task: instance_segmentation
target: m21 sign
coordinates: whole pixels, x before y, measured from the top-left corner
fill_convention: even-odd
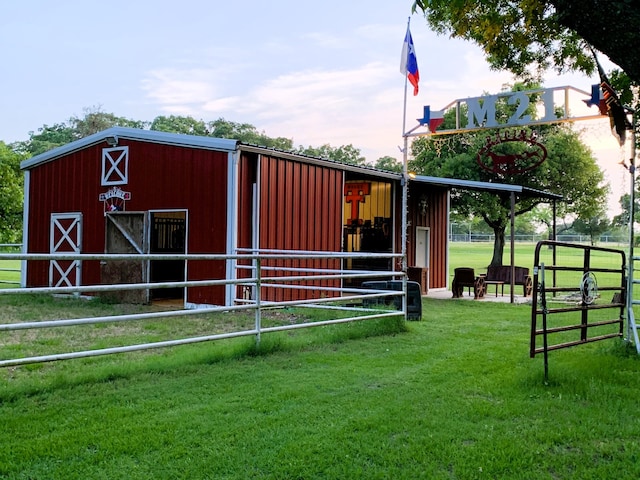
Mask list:
[[[489,95],[455,100],[439,112],[447,112],[455,108],[456,118],[456,127],[452,129],[429,130],[429,134],[448,134],[487,128],[514,127],[601,118],[600,114],[594,115],[586,104],[592,93],[567,86],[562,87],[544,88],[522,91],[512,91]],[[508,111],[510,115],[505,115],[500,112]],[[420,119],[422,125],[426,124]]]

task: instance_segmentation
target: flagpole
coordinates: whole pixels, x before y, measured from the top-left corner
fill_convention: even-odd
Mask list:
[[[408,74],[405,74],[404,90],[403,111],[403,118],[402,129],[403,137],[406,137],[406,118],[407,102]],[[407,33],[405,36],[410,32],[410,17],[408,17],[407,26]]]
[[[402,266],[402,272],[406,274],[408,270],[407,257],[407,230],[408,226],[407,222],[408,208],[408,137],[406,131],[407,90],[408,86],[408,75],[405,73],[402,132],[403,138],[403,147],[402,151],[403,155],[402,192],[402,217],[401,240]],[[410,17],[408,17],[407,26],[407,33],[405,37],[405,41],[410,29]],[[403,282],[406,282],[406,275],[403,278]],[[404,290],[406,293],[406,285]],[[406,62],[406,58],[403,60]],[[406,304],[406,295],[405,302]]]

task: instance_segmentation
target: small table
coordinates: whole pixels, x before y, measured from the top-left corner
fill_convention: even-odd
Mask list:
[[[484,284],[487,285],[495,285],[495,295],[497,298],[498,294],[498,286],[502,287],[501,288],[501,296],[504,296],[504,286],[505,282],[504,281],[490,280],[486,280],[485,278]],[[486,288],[486,292],[488,293],[488,288]]]

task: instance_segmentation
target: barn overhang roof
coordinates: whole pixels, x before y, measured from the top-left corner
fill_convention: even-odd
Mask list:
[[[524,197],[533,197],[542,198],[550,200],[563,200],[563,195],[518,185],[458,179],[450,178],[426,176],[417,175],[409,181],[452,189],[471,190],[482,191],[496,193],[512,193]]]

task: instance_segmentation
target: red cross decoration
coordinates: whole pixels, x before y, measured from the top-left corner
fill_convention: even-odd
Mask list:
[[[370,183],[366,182],[361,182],[357,183],[346,183],[344,189],[345,202],[351,205],[351,215],[347,223],[350,225],[361,223],[359,217],[359,207],[360,203],[365,203],[366,199],[366,196],[370,195]]]

